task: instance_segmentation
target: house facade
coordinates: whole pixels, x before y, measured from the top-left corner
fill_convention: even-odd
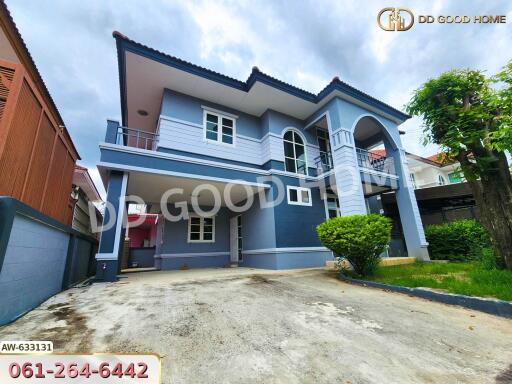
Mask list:
[[[389,191],[395,192],[408,255],[428,259],[427,245],[409,176],[408,162],[400,138],[398,126],[410,116],[334,78],[318,95],[308,92],[266,75],[254,67],[247,81],[239,81],[147,47],[115,32],[118,55],[122,122],[108,120],[105,141],[100,144],[101,158],[98,167],[107,190],[106,225],[102,233],[98,255],[98,279],[113,280],[120,269],[119,257],[125,233],[126,203],[146,204],[148,213],[159,215],[155,251],[155,267],[162,269],[227,266],[232,265],[276,269],[323,266],[332,255],[318,240],[315,227],[327,218],[339,215],[363,214],[369,212],[368,198]],[[386,156],[375,155],[369,150],[379,145],[385,148]]]
[[[408,153],[407,155],[409,162],[410,176],[412,184],[415,189],[427,188],[460,183],[464,181],[464,179],[458,162],[451,161],[447,162],[442,160],[442,155],[438,154],[427,157],[422,157]]]

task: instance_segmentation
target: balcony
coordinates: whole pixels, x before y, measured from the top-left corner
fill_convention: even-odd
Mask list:
[[[136,129],[119,126],[118,125],[115,140],[115,144],[131,147],[149,150],[156,150],[157,145],[158,141],[158,135],[154,133]]]
[[[394,163],[392,158],[385,156],[360,148],[356,148],[356,152],[358,164],[361,169],[366,170],[375,171],[388,174],[395,174],[394,169]]]
[[[356,148],[356,152],[358,164],[361,169],[395,175],[393,159],[389,157],[377,154],[367,150],[359,148]],[[322,153],[321,155],[315,158],[315,166],[317,170],[317,177],[329,171],[333,168],[333,162],[331,153]]]
[[[333,168],[333,162],[332,157],[330,152],[324,152],[319,156],[314,159],[315,163],[315,166],[317,170],[317,176],[319,176],[322,174],[327,172]]]

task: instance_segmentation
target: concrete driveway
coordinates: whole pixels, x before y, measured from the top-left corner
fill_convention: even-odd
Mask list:
[[[54,340],[57,351],[78,352],[156,352],[162,355],[164,383],[408,383],[511,383],[512,376],[512,322],[498,317],[397,294],[342,283],[325,270],[293,271],[289,272],[240,269],[153,272],[130,274],[119,282],[71,289],[56,296],[14,323],[0,330],[0,340],[20,339]]]

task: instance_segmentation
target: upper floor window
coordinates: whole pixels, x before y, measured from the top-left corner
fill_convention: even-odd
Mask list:
[[[306,155],[304,142],[299,134],[294,131],[290,130],[285,133],[283,140],[284,144],[285,166],[285,171],[307,175],[307,170]]]
[[[208,111],[205,110],[205,117],[204,122],[205,136],[206,140],[224,144],[233,145],[234,141],[235,131],[235,120],[230,117]]]
[[[438,185],[441,186],[445,185],[446,184],[446,180],[445,179],[442,175],[438,175]]]

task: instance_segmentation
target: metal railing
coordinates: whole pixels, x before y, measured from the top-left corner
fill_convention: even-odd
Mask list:
[[[327,172],[333,168],[333,162],[332,157],[330,152],[324,152],[319,156],[314,159],[316,168],[317,170],[317,176]]]
[[[156,150],[157,145],[158,141],[158,136],[157,134],[145,131],[119,126],[117,131],[116,144],[132,147],[150,150]]]
[[[360,148],[356,148],[357,160],[360,168],[367,169],[390,174],[394,174],[393,167],[393,159],[389,157],[380,155],[370,151]]]

